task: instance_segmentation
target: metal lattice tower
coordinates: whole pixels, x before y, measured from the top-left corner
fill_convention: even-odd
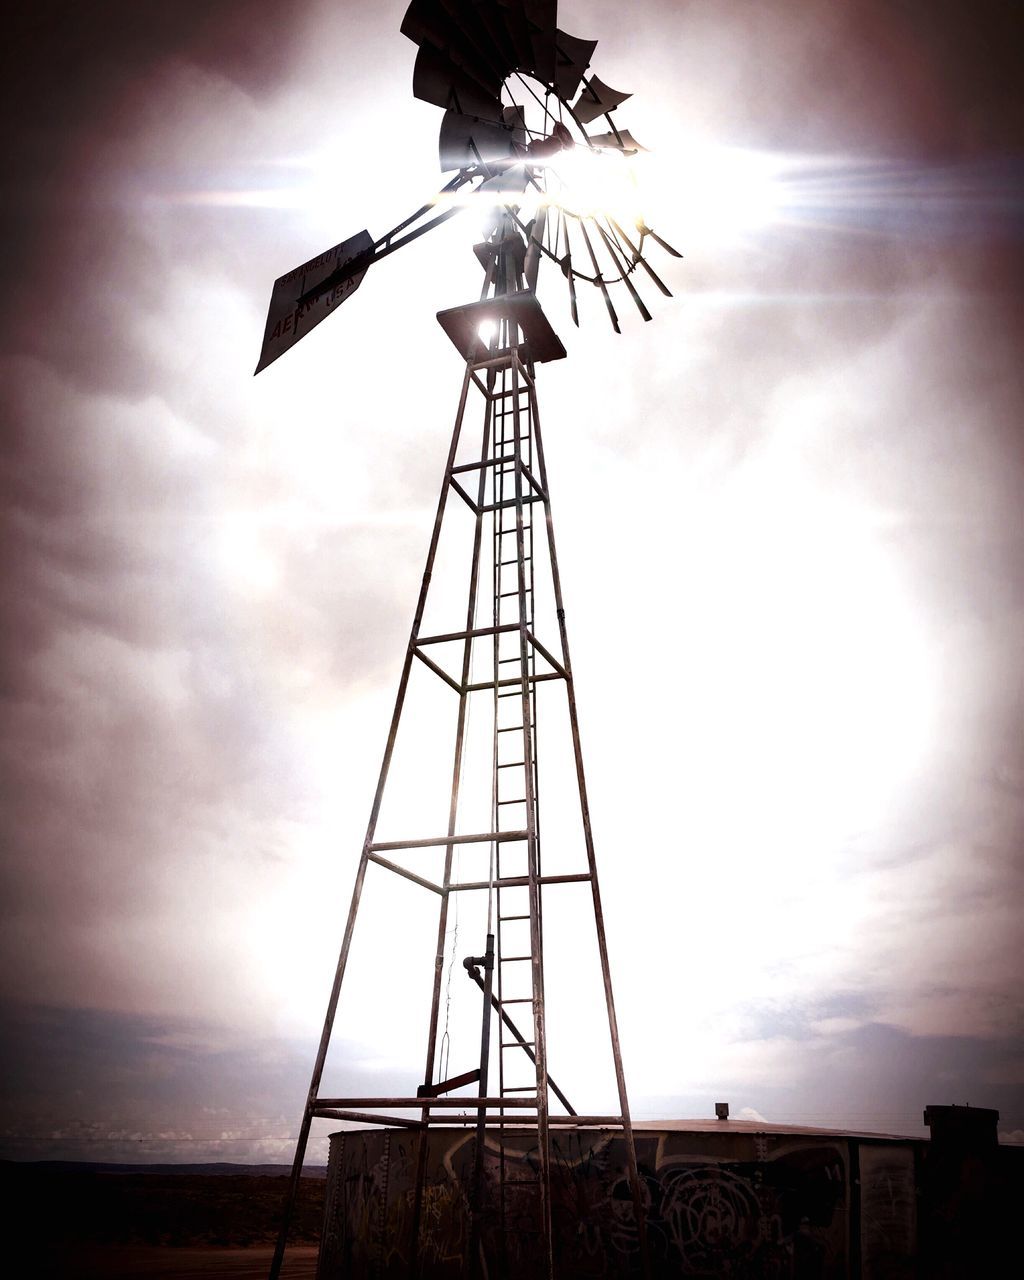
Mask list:
[[[469,1275],[515,1275],[509,1258],[484,1256],[483,1225],[497,1222],[500,1240],[526,1235],[542,1276],[558,1274],[552,1226],[552,1130],[601,1125],[622,1132],[642,1272],[647,1273],[643,1200],[620,1050],[537,397],[537,366],[566,355],[535,294],[542,258],[556,260],[569,285],[571,316],[578,323],[576,284],[584,281],[600,291],[615,330],[620,328],[608,287],[622,282],[644,319],[651,319],[631,279],[639,266],[667,294],[643,253],[647,239],[675,253],[636,217],[636,243],[612,214],[575,210],[565,198],[557,160],[577,147],[622,158],[639,147],[610,114],[627,96],[584,74],[595,46],[554,28],[554,3],[428,4],[414,1],[402,29],[421,46],[414,81],[416,95],[443,107],[441,168],[458,171],[438,197],[377,241],[364,231],[277,280],[257,373],[356,291],[369,266],[459,211],[459,205],[432,210],[466,190],[486,196],[496,208],[487,237],[473,248],[485,275],[478,300],[437,314],[466,364],[422,581],[300,1131],[271,1280],[279,1274],[311,1126],[317,1118],[392,1126],[419,1136],[409,1276],[414,1276],[431,1127],[466,1124],[477,1131],[464,1271]],[[327,1097],[320,1092],[344,981],[352,979],[349,957],[370,865],[419,887],[423,911],[436,913],[436,942],[422,1080],[411,1080],[407,1091],[386,1097]],[[550,892],[578,895],[577,919],[592,920],[616,1099],[611,1115],[578,1115],[550,1073],[545,983],[544,908]],[[382,841],[378,832],[413,672],[422,667],[452,693],[455,722],[447,826]],[[482,954],[463,957],[464,969],[481,992],[479,1055],[470,1069],[448,1075],[443,985],[451,912],[463,895],[486,896]],[[541,831],[539,725],[548,686],[561,689],[581,839],[579,865],[570,871],[546,861]],[[472,513],[472,544],[464,611],[454,629],[427,634],[423,627],[442,536],[454,502]],[[490,736],[486,806],[467,794],[465,775],[471,708],[485,706]],[[526,1180],[506,1161],[507,1134],[535,1132],[536,1173]],[[486,874],[462,879],[459,854],[468,848],[486,860]],[[414,862],[418,850],[442,855],[441,875],[431,880]],[[532,115],[511,97],[519,80],[542,110]],[[611,132],[591,137],[584,126],[603,114]],[[467,825],[466,813],[488,812],[486,827]],[[522,208],[536,194],[539,207],[527,221]],[[586,275],[573,264],[573,246],[589,267]]]

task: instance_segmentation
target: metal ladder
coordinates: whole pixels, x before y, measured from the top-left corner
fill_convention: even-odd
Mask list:
[[[533,940],[542,933],[541,894],[536,895],[533,923],[528,888],[501,888],[503,878],[524,874],[523,844],[496,845],[496,965],[499,1096],[537,1096],[542,1085],[536,1056],[536,1033],[525,1030],[543,1018],[543,974],[535,960]],[[511,622],[533,629],[536,611],[534,567],[534,500],[524,483],[520,461],[534,473],[534,444],[529,387],[510,368],[499,371],[494,416],[494,457],[510,460],[494,465],[493,618],[495,627]],[[533,829],[537,876],[541,875],[537,743],[536,650],[522,645],[519,633],[497,633],[494,644],[494,831]],[[547,1161],[527,1174],[521,1160],[509,1160],[505,1127],[499,1128],[498,1219],[502,1272],[510,1274],[509,1243],[536,1248],[545,1232],[544,1216],[551,1211]],[[507,1015],[518,1024],[523,1039],[513,1038],[501,1015]],[[526,984],[520,975],[523,967],[530,967]]]

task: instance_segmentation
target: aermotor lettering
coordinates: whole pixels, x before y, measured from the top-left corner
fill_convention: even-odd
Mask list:
[[[334,262],[337,250],[336,246],[279,278],[276,283],[280,285],[289,282],[318,268]]]
[[[314,308],[323,305],[328,311],[340,303],[352,288],[352,281],[344,281],[335,286],[331,292],[309,302],[287,314],[283,319],[279,320],[268,338],[269,343],[297,333],[300,319],[310,313]]]

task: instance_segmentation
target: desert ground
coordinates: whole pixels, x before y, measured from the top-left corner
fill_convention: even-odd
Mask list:
[[[61,1246],[45,1248],[38,1271],[34,1262],[31,1274],[50,1280],[157,1280],[204,1280],[214,1275],[229,1280],[267,1280],[273,1246],[255,1246],[244,1248],[107,1245]],[[317,1248],[308,1244],[290,1248],[281,1275],[283,1280],[312,1280],[316,1270]]]
[[[150,1172],[61,1167],[7,1161],[0,1165],[0,1191],[10,1212],[9,1222],[19,1223],[21,1239],[33,1241],[31,1262],[12,1274],[44,1280],[188,1280],[216,1275],[233,1280],[266,1280],[280,1219],[287,1179],[279,1175]],[[303,1178],[282,1280],[309,1280],[315,1273],[325,1183],[322,1177]]]

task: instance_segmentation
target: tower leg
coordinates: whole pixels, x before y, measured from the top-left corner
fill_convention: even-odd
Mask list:
[[[485,406],[473,547],[466,617],[466,638],[464,642],[448,824],[448,837],[455,836],[461,780],[469,695],[466,690],[470,675],[473,643],[470,634],[474,628],[479,586],[479,564],[483,533],[483,508],[486,491],[486,462],[491,439],[492,410],[489,400]],[[439,911],[433,982],[423,1083],[433,1084],[436,1054],[441,991],[449,908],[454,844],[445,847],[441,905]],[[411,1274],[415,1275],[418,1262],[419,1239],[423,1194],[428,1155],[429,1111],[425,1106],[421,1116],[424,1128],[418,1157],[413,1209]],[[443,487],[444,494],[450,486],[472,375],[471,367],[467,366]]]
[[[576,700],[569,649],[542,437],[535,392],[531,387],[531,405],[546,526],[563,667],[566,673],[566,691],[583,829],[591,886],[602,977],[621,1118],[627,1151],[628,1173],[637,1227],[643,1276],[650,1276],[650,1262],[646,1229],[646,1216],[639,1176],[636,1150],[622,1060],[596,859],[581,744]]]
[[[329,1047],[367,868],[411,674],[415,644],[418,637],[427,598],[450,486],[449,477],[455,462],[472,375],[468,366],[464,377],[456,420],[437,508],[422,581],[395,704],[352,895],[343,939],[298,1137],[280,1228],[267,1280],[278,1280],[283,1261],[314,1111]],[[446,884],[451,862],[452,848],[449,844],[446,859]],[[436,1010],[432,1015],[432,1027],[436,1021]],[[447,911],[447,893],[442,910]],[[421,1144],[426,1147],[426,1131]],[[440,992],[438,981],[434,991]]]

